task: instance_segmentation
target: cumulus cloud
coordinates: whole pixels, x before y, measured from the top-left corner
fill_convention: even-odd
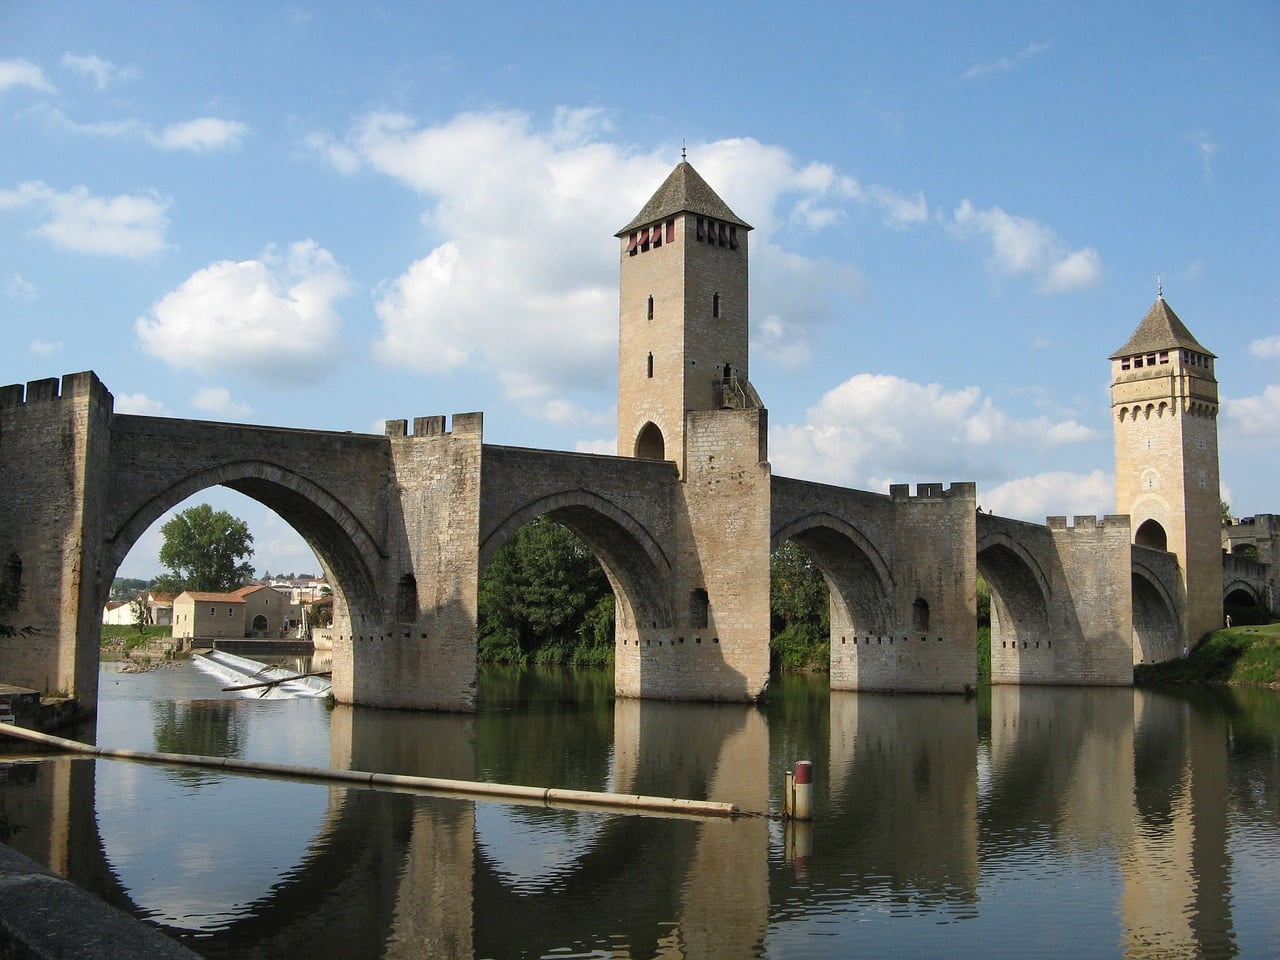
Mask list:
[[[977,235],[987,238],[991,246],[990,266],[997,272],[1008,275],[1028,274],[1036,278],[1038,289],[1046,293],[1062,292],[1092,286],[1102,278],[1102,261],[1097,251],[1090,247],[1068,251],[1051,228],[1033,219],[1010,214],[998,207],[979,211],[967,198],[953,213],[951,224],[952,231],[962,237]]]
[[[1231,432],[1240,438],[1248,440],[1280,440],[1280,385],[1268,385],[1261,394],[1251,397],[1224,399],[1222,404],[1224,416]]]
[[[602,111],[560,108],[545,129],[517,111],[463,114],[436,126],[424,126],[403,114],[373,113],[360,118],[341,141],[322,131],[307,136],[308,146],[344,175],[366,167],[398,180],[424,197],[423,223],[435,245],[376,290],[376,312],[382,326],[373,354],[382,362],[436,375],[464,367],[490,370],[506,394],[547,419],[577,418],[586,426],[595,414],[554,400],[569,389],[610,390],[616,364],[617,252],[605,239],[629,221],[671,170],[674,148],[640,154],[601,139],[610,127]],[[843,216],[849,203],[874,203],[896,220],[911,221],[917,201],[895,202],[886,191],[873,202],[855,181],[822,164],[799,164],[785,151],[746,138],[691,147],[698,169],[756,230],[751,236],[753,276],[769,295],[757,296],[752,308],[766,339],[787,344],[786,363],[801,364],[815,328],[836,316],[834,304],[859,294],[863,281],[849,265],[816,262],[787,253],[769,238],[784,227],[818,231]]]
[[[62,59],[62,65],[73,72],[90,78],[99,92],[116,82],[134,78],[137,73],[136,68],[130,66],[122,68],[93,54],[85,55],[78,55],[67,52]]]
[[[5,284],[5,295],[11,299],[30,301],[38,300],[38,295],[35,285],[19,274],[14,273]]]
[[[83,185],[64,192],[58,191],[40,181],[28,181],[11,190],[0,190],[0,211],[33,208],[44,211],[46,219],[34,232],[65,249],[94,254],[138,258],[149,256],[164,248],[168,219],[167,212],[170,202],[153,194],[139,194],[104,197],[93,196]]]
[[[214,117],[203,117],[169,125],[158,134],[148,133],[148,140],[155,146],[164,150],[202,152],[238,148],[249,129],[246,124]]]
[[[45,77],[40,67],[23,59],[0,59],[0,94],[17,87],[25,87],[39,92],[50,93],[55,92],[55,88]]]
[[[1115,513],[1115,491],[1114,476],[1098,469],[1086,474],[1058,471],[1010,480],[979,493],[979,504],[990,513],[1042,523],[1047,516],[1103,516]]]
[[[1051,44],[1033,42],[1011,56],[1004,56],[993,62],[975,64],[964,71],[961,76],[966,81],[986,74],[1008,71],[1025,61],[1049,49]]]
[[[233,400],[228,390],[222,387],[207,387],[201,389],[192,397],[191,402],[195,409],[227,419],[238,419],[248,415],[251,411],[251,407],[246,404]]]
[[[1261,359],[1280,359],[1280,335],[1254,340],[1249,345],[1249,354]]]
[[[1019,421],[1002,412],[976,386],[954,390],[935,384],[922,384],[887,375],[859,374],[831,390],[807,413],[805,423],[778,427],[771,434],[771,459],[777,473],[861,488],[882,489],[890,482],[1000,476],[1006,462],[1029,449],[1044,450],[1096,439],[1096,432],[1072,420],[1058,421],[1042,416]]]
[[[135,329],[141,348],[176,368],[233,373],[277,379],[307,379],[327,371],[339,362],[338,335],[342,320],[333,303],[350,292],[352,286],[346,272],[327,251],[310,239],[293,243],[282,253],[272,246],[258,260],[216,262],[196,272],[152,307],[149,314],[136,320]]]
[[[153,416],[170,416],[169,411],[162,402],[151,398],[142,393],[123,393],[115,396],[113,409],[117,413],[123,414]]]

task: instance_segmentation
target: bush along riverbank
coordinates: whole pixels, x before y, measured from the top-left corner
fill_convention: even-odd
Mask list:
[[[1135,666],[1135,682],[1142,685],[1212,683],[1264,686],[1280,689],[1280,623],[1225,628],[1213,632],[1186,657],[1164,663]]]

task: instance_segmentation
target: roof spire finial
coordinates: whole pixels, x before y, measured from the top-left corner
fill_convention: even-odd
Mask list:
[[[684,163],[687,159],[687,145],[686,141],[682,137],[682,144],[681,159]]]
[[[1163,292],[1162,277],[1158,272],[1157,277],[1158,299],[1163,300]]]

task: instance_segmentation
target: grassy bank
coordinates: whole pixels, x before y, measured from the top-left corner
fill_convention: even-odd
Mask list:
[[[1140,665],[1135,668],[1135,682],[1146,685],[1168,683],[1224,683],[1258,685],[1280,685],[1280,623],[1234,627],[1215,631],[1187,657],[1161,664]]]

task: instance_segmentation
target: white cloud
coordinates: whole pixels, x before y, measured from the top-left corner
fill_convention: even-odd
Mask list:
[[[436,375],[467,366],[490,371],[509,397],[542,402],[574,388],[609,391],[616,363],[617,251],[603,242],[641,208],[671,169],[671,148],[640,155],[599,138],[609,125],[602,111],[560,109],[547,129],[537,129],[528,115],[512,112],[461,114],[438,126],[422,126],[401,114],[375,113],[362,117],[340,143],[324,131],[307,136],[308,145],[343,174],[366,166],[402,182],[425,197],[424,225],[436,238],[434,247],[376,290],[376,308],[382,329],[373,351],[379,361]],[[812,329],[833,319],[837,302],[860,296],[864,281],[849,265],[817,262],[784,252],[769,237],[788,223],[818,230],[842,216],[848,203],[874,203],[896,222],[914,222],[924,198],[901,200],[886,189],[870,199],[854,181],[821,164],[800,165],[784,150],[744,138],[690,147],[698,169],[755,229],[750,238],[756,290],[769,290],[752,304],[757,318],[768,317],[765,337],[786,335],[787,363],[803,363]],[[564,404],[532,404],[542,417],[565,417]],[[479,176],[486,189],[473,188]]]
[[[1254,340],[1249,345],[1249,354],[1261,359],[1280,359],[1280,335]]]
[[[30,341],[29,348],[33,353],[40,355],[48,355],[60,351],[63,347],[62,341],[51,341],[40,339]]]
[[[25,87],[41,92],[51,93],[56,90],[45,77],[40,67],[23,59],[11,59],[9,60],[0,60],[0,95],[12,88]]]
[[[138,73],[133,66],[121,68],[95,55],[80,55],[65,53],[61,62],[64,67],[78,74],[91,78],[99,91],[105,90],[110,85],[121,80],[132,79]]]
[[[575,452],[608,455],[615,455],[617,451],[617,441],[615,436],[611,438],[579,441],[574,446]]]
[[[167,416],[171,415],[162,402],[151,398],[142,393],[131,394],[125,393],[116,395],[113,408],[116,413],[134,415],[157,416]]]
[[[143,350],[176,368],[243,374],[274,379],[303,380],[325,372],[340,363],[338,335],[342,321],[333,304],[352,289],[346,273],[328,251],[309,240],[292,243],[284,254],[270,247],[259,260],[215,262],[195,273],[152,307],[149,315],[137,319],[135,330]]]
[[[953,232],[962,237],[977,234],[988,239],[991,245],[990,266],[998,272],[1009,275],[1029,274],[1037,278],[1041,292],[1054,293],[1092,286],[1102,278],[1101,256],[1093,248],[1087,247],[1073,252],[1067,251],[1053,230],[1033,219],[1009,214],[997,206],[984,211],[976,208],[968,199],[964,199],[954,213],[951,225]]]
[[[868,199],[883,212],[885,225],[895,228],[903,228],[927,222],[929,218],[929,209],[923,194],[918,191],[914,197],[906,197],[888,187],[873,185],[867,188]]]
[[[147,139],[155,146],[164,150],[183,150],[199,152],[238,148],[249,129],[246,124],[214,117],[204,117],[169,125],[158,134],[148,134]]]
[[[1194,131],[1187,136],[1196,147],[1200,155],[1203,179],[1208,183],[1212,183],[1214,178],[1212,162],[1217,150],[1217,146],[1210,138],[1206,131]]]
[[[248,415],[252,409],[249,405],[233,400],[228,390],[222,387],[206,387],[201,389],[192,397],[191,402],[196,409],[224,418],[232,419],[241,418]]]
[[[1115,513],[1115,493],[1114,476],[1099,470],[1086,474],[1063,472],[1049,472],[1007,481],[979,494],[979,504],[990,513],[1041,523],[1048,516],[1103,516]]]
[[[966,80],[990,73],[1007,71],[1012,69],[1017,65],[1049,49],[1051,44],[1045,43],[1031,43],[1014,55],[1002,57],[993,62],[976,64],[965,70],[961,77]]]
[[[0,190],[0,210],[41,207],[47,215],[46,221],[36,228],[36,232],[58,246],[79,252],[135,258],[146,257],[165,248],[164,236],[168,225],[167,210],[170,202],[149,194],[122,195],[107,198],[93,196],[83,185],[62,193],[39,181],[29,181],[12,190]]]
[[[1280,439],[1280,384],[1266,386],[1262,394],[1251,397],[1224,399],[1222,403],[1224,416],[1232,433],[1246,440],[1269,440]]]
[[[1095,439],[1097,433],[1071,420],[1056,422],[1044,416],[1019,421],[1003,413],[974,386],[952,391],[937,384],[921,384],[886,375],[858,374],[827,393],[807,414],[805,424],[779,426],[771,432],[771,459],[777,473],[866,489],[881,489],[895,478],[934,481],[950,479],[1001,476],[1009,463],[1032,449],[1043,450]]]
[[[5,284],[5,295],[11,299],[31,301],[38,299],[38,293],[35,286],[21,275],[15,272]]]

